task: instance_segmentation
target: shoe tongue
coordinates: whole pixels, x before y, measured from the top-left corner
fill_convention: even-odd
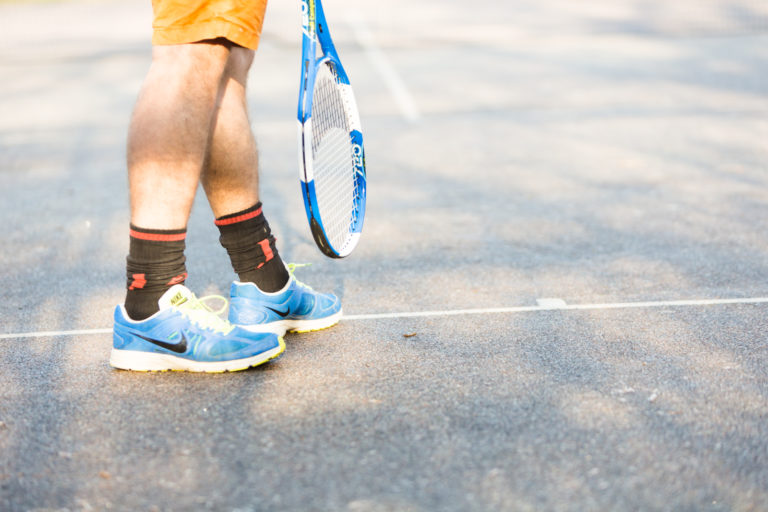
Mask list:
[[[194,295],[188,288],[181,284],[177,284],[168,289],[161,297],[158,301],[159,308],[163,310],[173,306],[178,306],[186,302],[194,297]]]

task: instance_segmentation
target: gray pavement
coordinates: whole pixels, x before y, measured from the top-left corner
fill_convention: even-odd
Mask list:
[[[351,258],[334,262],[319,255],[308,232],[297,181],[295,108],[299,52],[295,4],[272,2],[249,84],[252,115],[262,154],[262,196],[286,260],[313,263],[298,276],[313,286],[342,296],[346,319],[330,331],[287,337],[288,349],[278,360],[250,371],[223,375],[139,374],[109,369],[111,311],[122,298],[128,222],[124,146],[128,117],[149,61],[150,2],[72,0],[40,3],[0,2],[0,362],[0,510],[337,510],[360,511],[567,510],[768,510],[768,17],[768,4],[757,0],[656,2],[643,0],[426,2],[326,0],[326,12],[361,106],[369,168],[369,208],[363,240]],[[233,276],[201,193],[188,228],[188,285],[201,295],[226,292]]]

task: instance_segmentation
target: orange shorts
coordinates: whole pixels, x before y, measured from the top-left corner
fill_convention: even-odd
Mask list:
[[[267,0],[152,0],[154,14],[152,43],[156,45],[165,45],[191,43],[214,38],[225,38],[235,44],[255,50],[259,42]]]

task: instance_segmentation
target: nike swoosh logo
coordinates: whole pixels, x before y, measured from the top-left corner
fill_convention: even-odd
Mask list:
[[[269,307],[266,308],[271,311],[272,311],[278,315],[283,318],[287,317],[289,315],[289,311],[288,310],[284,311],[279,310]]]
[[[178,353],[182,353],[186,352],[187,348],[187,339],[183,332],[181,333],[182,341],[175,343],[169,343],[165,341],[155,339],[143,336],[139,334],[133,333],[140,338],[146,341],[161,347],[172,351]]]

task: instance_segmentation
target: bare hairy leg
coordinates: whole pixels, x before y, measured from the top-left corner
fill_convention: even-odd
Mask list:
[[[152,63],[136,104],[129,129],[128,146],[128,166],[131,212],[131,224],[154,229],[176,229],[185,228],[208,151],[217,103],[221,98],[222,83],[230,54],[230,45],[213,43],[154,46]]]

